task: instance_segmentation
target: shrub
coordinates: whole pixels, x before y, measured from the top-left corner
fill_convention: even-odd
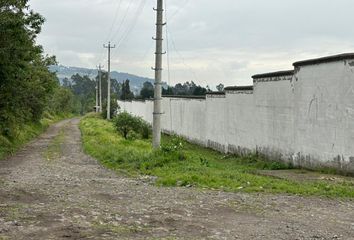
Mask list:
[[[113,120],[113,123],[116,130],[126,139],[133,140],[139,138],[140,136],[145,139],[149,139],[150,129],[150,125],[145,121],[139,117],[134,116],[126,112],[121,112],[123,113],[119,113]]]

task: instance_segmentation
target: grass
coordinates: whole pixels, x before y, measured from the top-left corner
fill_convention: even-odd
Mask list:
[[[350,198],[354,198],[354,185],[352,181],[332,182],[322,180],[314,181],[303,181],[299,182],[290,180],[276,178],[257,174],[258,170],[266,170],[287,169],[291,167],[280,163],[266,161],[257,155],[251,155],[244,157],[226,156],[218,152],[195,145],[178,138],[164,135],[162,139],[162,149],[157,151],[152,150],[151,140],[125,140],[116,132],[111,122],[106,121],[95,115],[91,115],[82,119],[80,126],[83,137],[83,145],[86,152],[96,158],[105,166],[120,172],[124,172],[132,177],[140,174],[158,176],[157,185],[164,186],[194,186],[202,188],[215,189],[234,192],[254,192],[277,193],[295,194],[307,196],[320,196]]]
[[[62,153],[61,146],[64,141],[64,137],[65,137],[63,128],[61,129],[59,133],[50,143],[47,149],[44,153],[44,156],[47,161],[51,161],[60,158],[60,157]]]
[[[44,118],[40,122],[36,123],[29,123],[22,126],[19,130],[16,137],[12,139],[9,139],[4,136],[0,135],[0,160],[14,153],[25,144],[36,137],[43,132],[52,124],[66,118],[73,117],[69,114],[65,114],[53,116],[47,113],[48,114],[44,114]]]

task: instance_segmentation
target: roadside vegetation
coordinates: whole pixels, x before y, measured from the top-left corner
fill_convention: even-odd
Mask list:
[[[69,89],[61,85],[55,73],[50,72],[48,68],[52,65],[57,63],[55,57],[46,55],[43,50],[42,46],[36,44],[37,37],[45,20],[41,15],[35,12],[30,8],[28,0],[6,0],[0,2],[0,24],[1,28],[0,41],[0,159],[12,153],[25,143],[45,130],[49,124],[69,116],[74,112],[74,97],[73,92]]]
[[[130,176],[149,175],[157,177],[156,184],[162,186],[190,186],[236,192],[254,192],[277,193],[296,194],[308,196],[312,195],[332,197],[354,198],[354,185],[353,181],[332,182],[323,180],[309,181],[299,181],[282,179],[260,175],[259,172],[263,170],[272,170],[289,169],[291,166],[275,162],[266,161],[259,156],[253,155],[242,157],[227,155],[189,143],[178,137],[163,135],[161,150],[152,150],[150,135],[146,136],[142,130],[146,124],[142,119],[134,117],[126,113],[122,113],[111,122],[104,120],[99,115],[89,115],[82,119],[80,126],[83,137],[83,145],[86,152],[96,158],[105,166]],[[129,128],[128,133],[121,128]]]
[[[20,130],[16,131],[16,135],[12,138],[8,138],[4,136],[0,135],[0,160],[5,158],[5,157],[14,153],[25,144],[36,137],[40,134],[44,132],[50,125],[63,119],[69,118],[74,116],[73,114],[67,113],[65,114],[61,114],[53,116],[49,114],[45,114],[47,115],[39,121],[32,123],[23,124]]]

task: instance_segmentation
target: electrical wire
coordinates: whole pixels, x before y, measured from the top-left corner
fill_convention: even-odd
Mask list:
[[[110,37],[112,33],[113,28],[118,18],[118,14],[121,6],[122,0],[119,0],[119,2],[116,9],[114,19],[111,25],[109,32],[108,37],[107,37],[105,42],[109,41]]]
[[[135,27],[138,19],[145,6],[146,2],[146,0],[141,0],[140,4],[139,4],[137,9],[134,15],[134,17],[131,23],[130,27],[128,27],[124,33],[122,35],[118,42],[117,47],[118,48],[120,47],[122,43],[129,35]]]
[[[185,59],[178,49],[176,47],[175,41],[174,41],[170,32],[169,30],[168,33],[170,37],[169,37],[173,48],[182,63],[190,72],[194,77],[194,80],[197,81],[198,81],[198,78],[196,74],[191,67],[187,64],[186,63]]]
[[[169,18],[170,23],[172,20],[173,19],[177,16],[180,11],[183,10],[190,1],[191,0],[185,0],[183,4],[181,4],[179,8],[174,12],[173,13]]]
[[[123,25],[124,24],[126,19],[131,6],[133,1],[131,0],[130,0],[124,15],[121,22],[120,23],[118,28],[114,34],[113,35],[111,39],[112,40],[116,38],[120,31]]]
[[[170,87],[171,83],[170,64],[170,61],[169,46],[168,30],[168,26],[167,7],[167,0],[165,0],[165,19],[166,23],[165,27],[166,39],[166,49],[167,65],[167,69],[168,87]],[[172,100],[170,97],[169,102],[169,113],[170,121],[170,133],[172,133],[172,126],[173,122],[172,113]]]

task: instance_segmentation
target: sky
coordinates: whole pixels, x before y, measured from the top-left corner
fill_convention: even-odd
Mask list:
[[[165,0],[167,28],[164,32],[164,48],[168,53],[163,58],[163,81],[173,85],[179,82],[193,81],[204,86],[209,85],[212,89],[221,82],[226,86],[252,85],[251,75],[282,70],[291,70],[293,62],[313,58],[354,51],[353,13],[354,1],[350,0],[220,0]],[[45,17],[46,22],[37,41],[43,46],[46,53],[57,56],[58,63],[67,66],[94,68],[101,63],[107,70],[107,50],[102,46],[110,41],[117,46],[112,51],[111,69],[151,78],[155,75],[151,68],[154,64],[155,42],[151,39],[155,34],[155,14],[156,0],[30,0],[31,8]]]

